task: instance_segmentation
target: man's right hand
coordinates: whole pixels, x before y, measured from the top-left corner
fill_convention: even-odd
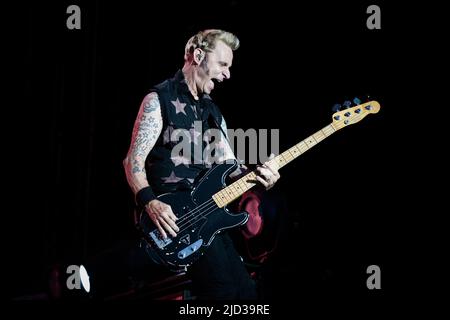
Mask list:
[[[147,204],[145,208],[150,218],[157,227],[160,233],[164,239],[168,237],[166,231],[170,233],[175,238],[179,229],[175,222],[178,219],[172,211],[171,206],[156,199],[151,201]]]

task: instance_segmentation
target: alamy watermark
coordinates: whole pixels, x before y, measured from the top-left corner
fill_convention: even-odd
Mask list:
[[[77,29],[77,30],[81,29],[81,10],[79,6],[77,5],[71,5],[67,7],[66,12],[66,13],[71,15],[67,17],[66,24],[66,25],[69,30]]]
[[[366,13],[371,15],[367,18],[366,24],[367,28],[371,30],[376,29],[381,29],[381,10],[379,6],[375,5],[371,5],[367,7]]]
[[[87,292],[91,291],[90,290],[90,284],[89,277],[87,271],[83,265],[77,266],[79,265],[69,265],[67,268],[66,273],[69,274],[68,279],[67,277],[66,285],[69,290],[77,289],[80,290],[82,285],[84,289]]]
[[[182,129],[173,129],[170,125],[163,134],[165,143],[172,142],[174,145],[171,152],[171,159],[177,164],[211,164],[216,163],[231,162],[237,159],[247,159],[246,163],[251,164],[265,163],[271,155],[279,155],[279,129],[255,129],[251,128],[244,131],[243,129],[227,129],[225,137],[221,129],[214,128],[208,129],[203,132],[202,121],[195,121],[193,126],[190,130]],[[270,140],[268,135],[270,131]]]
[[[371,275],[367,278],[366,285],[369,290],[377,289],[381,289],[381,271],[379,266],[377,265],[370,265],[369,267],[368,265],[366,272]]]
[[[81,8],[77,5],[69,5],[66,10],[66,13],[69,14],[66,21],[66,25],[69,30],[75,30],[73,29],[81,30]],[[371,5],[366,8],[366,13],[371,15],[366,19],[366,24],[367,28],[371,30],[376,29],[381,29],[381,8],[377,5]]]

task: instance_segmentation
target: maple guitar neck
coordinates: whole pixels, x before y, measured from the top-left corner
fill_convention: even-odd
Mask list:
[[[323,140],[342,128],[360,121],[367,115],[371,113],[377,113],[380,108],[380,104],[376,101],[371,101],[334,113],[332,117],[333,122],[290,148],[269,161],[269,165],[279,169],[287,164],[316,145]],[[257,173],[252,171],[213,195],[212,197],[216,204],[221,208],[225,206],[238,198],[244,193],[253,187],[257,184],[256,179]]]
[[[295,159],[307,151],[332,134],[337,131],[337,130],[332,123],[308,137],[272,159],[268,161],[269,165],[279,169]],[[244,193],[256,185],[256,181],[257,172],[252,171],[213,195],[213,199],[219,207],[223,207],[240,197]]]

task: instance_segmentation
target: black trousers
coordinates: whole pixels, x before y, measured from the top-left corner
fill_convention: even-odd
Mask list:
[[[192,282],[193,295],[199,300],[249,300],[257,298],[256,287],[239,255],[236,250],[230,236],[226,234],[218,234],[204,255],[188,268],[188,275]],[[150,257],[146,251],[142,241],[126,242],[116,246],[98,255],[87,264],[91,277],[93,297],[102,299],[115,293],[125,290],[131,286],[130,279],[149,282],[160,280],[175,274],[175,273],[162,266],[155,263]]]
[[[197,300],[252,300],[257,299],[257,292],[255,283],[251,278],[241,258],[236,250],[230,237],[227,233],[217,235],[206,252],[201,258],[188,268],[188,273],[192,280],[192,285],[193,293],[197,298]]]

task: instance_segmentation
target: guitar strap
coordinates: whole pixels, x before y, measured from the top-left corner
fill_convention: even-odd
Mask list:
[[[230,142],[229,142],[227,133],[225,133],[225,132],[221,125],[219,125],[217,120],[212,114],[208,115],[211,117],[214,123],[215,127],[220,129],[226,140],[227,140],[228,144],[230,144]]]

